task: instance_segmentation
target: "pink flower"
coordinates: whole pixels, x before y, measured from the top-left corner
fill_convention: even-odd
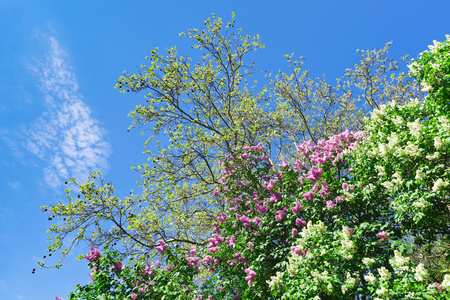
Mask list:
[[[328,196],[328,193],[325,191],[322,190],[318,192],[325,198]]]
[[[249,287],[254,281],[256,274],[254,271],[247,269],[245,269],[245,272],[249,275],[245,277],[245,280],[249,281],[248,282]]]
[[[116,272],[120,272],[121,271],[123,266],[122,262],[116,262],[118,263],[114,263],[114,268]]]
[[[387,233],[388,232],[382,231],[384,232],[381,232],[376,235],[377,237],[378,238],[382,240],[388,239],[389,237]]]
[[[436,282],[430,285],[429,286],[428,288],[432,287],[436,287],[439,293],[442,293],[443,292],[439,283]],[[432,294],[434,293],[432,292],[431,292]]]
[[[64,299],[59,297],[55,297],[55,300],[64,300]]]
[[[300,219],[297,218],[296,221],[296,225],[299,227],[306,227],[307,224],[306,221],[304,221]]]
[[[212,262],[212,258],[209,254],[208,256],[206,256],[203,260],[204,263],[209,264]]]
[[[219,286],[216,288],[221,291],[223,290],[223,287]]]
[[[156,247],[155,249],[161,254],[165,254],[166,250],[167,250],[168,246],[164,241],[160,240],[158,241],[160,245],[161,246]]]
[[[270,180],[268,186],[267,185],[267,190],[271,191],[273,190],[275,186],[275,182],[272,180]]]
[[[342,187],[345,191],[346,189],[347,191],[348,185],[347,183],[343,183],[342,186]]]
[[[302,209],[302,206],[299,201],[296,201],[296,205],[295,206],[291,208],[292,212],[296,215],[298,215],[299,211],[303,210]]]
[[[95,261],[102,256],[98,249],[93,247],[94,246],[90,246],[91,254],[85,255],[84,257],[91,262]]]
[[[353,230],[351,228],[347,227],[347,229],[350,233],[352,236],[354,234]]]
[[[296,246],[292,246],[290,247],[291,251],[295,251],[293,252],[300,256],[304,255],[303,254],[302,250],[295,247]]]
[[[253,249],[254,245],[252,242],[250,242],[248,243],[249,247],[249,248]]]
[[[298,234],[298,230],[294,228],[292,229],[292,233],[294,236]]]
[[[336,207],[336,204],[332,202],[334,201],[326,201],[326,207],[329,211],[330,210],[335,207]]]
[[[310,191],[302,195],[306,200],[311,199],[311,200],[315,198],[315,197],[312,191]]]
[[[190,252],[192,255],[196,255],[197,251],[196,246],[191,246],[191,248]]]
[[[138,297],[137,296],[135,293],[132,293],[130,296],[131,299],[134,300]]]

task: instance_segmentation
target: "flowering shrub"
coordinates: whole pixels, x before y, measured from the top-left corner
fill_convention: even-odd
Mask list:
[[[222,184],[212,195],[216,197],[223,197],[227,204],[227,210],[217,217],[213,235],[205,248],[192,247],[188,255],[179,255],[176,249],[161,241],[156,249],[169,267],[163,268],[132,262],[129,267],[118,262],[114,253],[105,252],[103,256],[93,248],[86,257],[92,270],[92,282],[84,287],[79,286],[70,299],[92,299],[101,295],[112,295],[126,299],[352,299],[360,296],[364,299],[450,299],[450,274],[445,274],[443,282],[429,282],[427,267],[422,264],[415,265],[408,256],[409,245],[403,240],[408,235],[419,241],[434,241],[440,235],[449,236],[450,143],[450,36],[446,42],[435,44],[409,67],[428,95],[424,104],[414,99],[400,107],[395,101],[375,109],[370,119],[366,120],[365,132],[344,132],[314,146],[309,141],[297,146],[298,159],[291,163],[286,162],[275,168],[261,145],[236,149],[223,162]],[[215,274],[200,287],[192,283],[193,276],[206,270]]]

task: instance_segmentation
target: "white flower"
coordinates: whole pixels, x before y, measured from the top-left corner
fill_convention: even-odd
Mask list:
[[[376,174],[380,177],[385,176],[386,174],[384,166],[375,166],[375,167],[378,171],[380,173]]]
[[[323,222],[319,221],[318,224],[312,224],[311,220],[310,222],[309,220],[307,227],[304,227],[301,232],[300,235],[304,238],[311,236],[316,234],[321,235],[325,233],[326,229]]]
[[[429,160],[433,160],[438,159],[440,155],[439,152],[436,152],[432,155],[426,155],[426,158]]]
[[[403,182],[401,174],[397,171],[393,174],[393,178],[394,177],[396,178],[392,181],[395,185],[396,184],[400,185],[404,183]]]
[[[410,141],[409,142],[408,140],[407,145],[402,151],[401,149],[402,154],[408,155],[411,156],[420,156],[422,149],[421,149]]]
[[[383,157],[386,157],[388,154],[390,150],[390,147],[386,144],[380,143],[379,148],[380,155]]]
[[[390,192],[392,192],[393,191],[395,187],[393,183],[389,181],[385,181],[387,182],[380,183]]]
[[[388,270],[384,267],[380,267],[382,268],[378,268],[378,272],[382,279],[386,281],[390,279],[391,275]]]
[[[404,258],[398,250],[396,250],[394,251],[395,257],[391,259],[390,258],[390,263],[396,272],[403,273],[406,271],[408,271],[409,267],[407,266],[408,262],[409,264],[410,258],[405,257]]]
[[[444,277],[444,280],[442,281],[441,288],[443,289],[450,290],[450,275],[448,274],[447,273]]]
[[[369,274],[365,276],[364,277],[367,282],[372,285],[374,285],[375,284],[377,280],[375,276],[371,273],[369,271]]]
[[[423,92],[427,92],[432,89],[432,86],[431,86],[424,82],[422,82],[421,85],[422,86],[421,91]]]
[[[386,288],[382,287],[382,288],[377,290],[376,293],[378,296],[382,297],[386,297],[390,294],[388,294],[388,290]]]
[[[446,117],[445,116],[442,116],[438,117],[438,119],[441,124],[441,125],[447,132],[450,131],[450,123]]]
[[[327,286],[328,292],[331,293],[333,292],[333,286],[330,282]]]
[[[444,187],[445,187],[449,184],[448,182],[444,182],[440,177],[434,184],[433,188],[431,189],[435,192],[440,190]]]
[[[424,173],[420,170],[416,170],[416,174],[415,179],[418,180],[422,180],[424,177]]]
[[[388,147],[392,149],[393,148],[398,145],[400,141],[399,142],[399,138],[395,133],[393,134],[389,137],[388,138],[389,144],[388,142]]]
[[[438,137],[435,137],[434,140],[434,144],[436,148],[437,150],[438,148],[438,150],[442,148],[443,146],[442,140]]]
[[[380,107],[373,110],[371,114],[371,119],[374,121],[379,121],[384,116],[386,108],[386,105],[380,105]]]
[[[433,40],[433,45],[429,45],[428,47],[431,51],[431,53],[436,53],[437,49],[441,46],[442,43],[438,42],[435,40]]]
[[[392,117],[392,121],[393,121],[395,125],[399,126],[403,125],[405,121],[404,120],[402,117],[397,115],[397,117],[396,115],[393,119]]]
[[[419,200],[412,203],[413,206],[417,208],[425,208],[431,205],[430,204],[430,203],[425,200],[422,198],[419,199]]]
[[[419,66],[417,62],[418,61],[414,61],[414,62],[408,65],[407,65],[410,70],[410,72],[414,75],[418,73]]]
[[[375,263],[375,260],[371,258],[366,258],[368,257],[364,258],[363,257],[363,261],[362,259],[363,264],[369,267],[374,263]]]
[[[421,262],[416,268],[414,278],[418,281],[424,281],[428,275],[428,273],[426,269],[425,269],[423,264]]]
[[[283,273],[279,272],[276,272],[276,276],[272,276],[270,281],[268,280],[267,282],[270,288],[271,289],[272,289],[277,286],[282,282]]]
[[[409,129],[411,134],[417,138],[419,138],[421,133],[422,127],[421,122],[420,124],[420,119],[417,119],[413,122],[408,122],[407,125]]]
[[[320,300],[322,299],[318,296],[316,296],[312,299],[315,300]]]

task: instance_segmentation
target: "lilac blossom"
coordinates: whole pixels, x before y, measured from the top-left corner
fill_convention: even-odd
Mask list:
[[[101,255],[100,251],[92,246],[90,246],[91,254],[85,255],[84,257],[91,262],[93,262],[100,258],[101,256]]]

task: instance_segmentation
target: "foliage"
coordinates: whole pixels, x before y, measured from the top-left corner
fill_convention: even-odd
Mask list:
[[[406,237],[420,243],[448,242],[449,185],[450,130],[447,73],[436,73],[436,69],[450,71],[450,35],[445,42],[435,44],[412,68],[420,83],[429,93],[424,103],[413,98],[403,106],[394,101],[375,109],[365,125],[366,132],[344,132],[314,146],[310,140],[295,147],[300,156],[293,164],[285,161],[276,169],[261,145],[231,149],[222,164],[223,172],[219,187],[212,194],[226,202],[226,211],[219,215],[207,250],[198,252],[193,246],[189,255],[172,256],[163,240],[157,251],[180,264],[189,264],[196,272],[206,268],[215,274],[197,293],[208,294],[208,299],[367,299],[447,299],[450,295],[450,275],[446,270],[441,283],[429,281],[429,267],[410,259],[410,244],[404,241]],[[435,64],[429,69],[429,61]],[[201,294],[194,299],[203,299]]]
[[[219,185],[220,171],[217,163],[235,147],[254,146],[260,143],[265,146],[266,155],[274,158],[276,164],[284,158],[293,163],[298,155],[292,145],[310,139],[314,144],[347,129],[362,130],[363,116],[389,99],[402,103],[409,97],[421,97],[413,82],[403,73],[395,75],[400,63],[388,57],[389,42],[383,49],[361,52],[361,61],[332,87],[324,78],[312,80],[301,62],[293,61],[291,55],[286,56],[291,75],[281,72],[274,78],[268,77],[269,87],[263,86],[258,93],[248,86],[259,72],[247,59],[251,52],[263,47],[259,37],[241,36],[241,29],[235,30],[234,14],[232,20],[224,27],[221,19],[214,16],[206,21],[204,30],[194,29],[183,35],[194,41],[193,51],[202,52],[198,62],[193,58],[178,54],[176,48],[167,49],[167,56],[160,55],[157,49],[152,50],[147,65],[142,65],[138,74],[123,74],[116,87],[124,92],[146,91],[147,104],[138,106],[130,115],[134,120],[132,127],[150,130],[153,134],[145,144],[157,147],[157,151],[146,150],[150,162],[134,167],[143,176],[139,184],[143,193],[131,193],[126,197],[120,198],[114,194],[115,190],[111,183],[105,184],[99,172],[93,173],[84,184],[73,178],[69,181],[79,193],[75,197],[70,189],[66,189],[68,201],[42,209],[50,213],[49,219],[60,219],[50,229],[52,244],[47,250],[53,252],[61,249],[63,258],[81,241],[93,246],[115,248],[121,257],[153,257],[159,239],[178,245],[186,254],[190,245],[205,246],[211,230],[215,215],[226,210],[226,205],[220,197],[212,197],[211,193]],[[152,140],[162,132],[170,137],[170,145],[166,146]],[[69,246],[64,246],[64,241],[75,232],[76,234]],[[358,111],[356,107],[362,102],[367,106]],[[61,266],[61,259],[55,266]],[[40,266],[46,266],[41,260]]]

